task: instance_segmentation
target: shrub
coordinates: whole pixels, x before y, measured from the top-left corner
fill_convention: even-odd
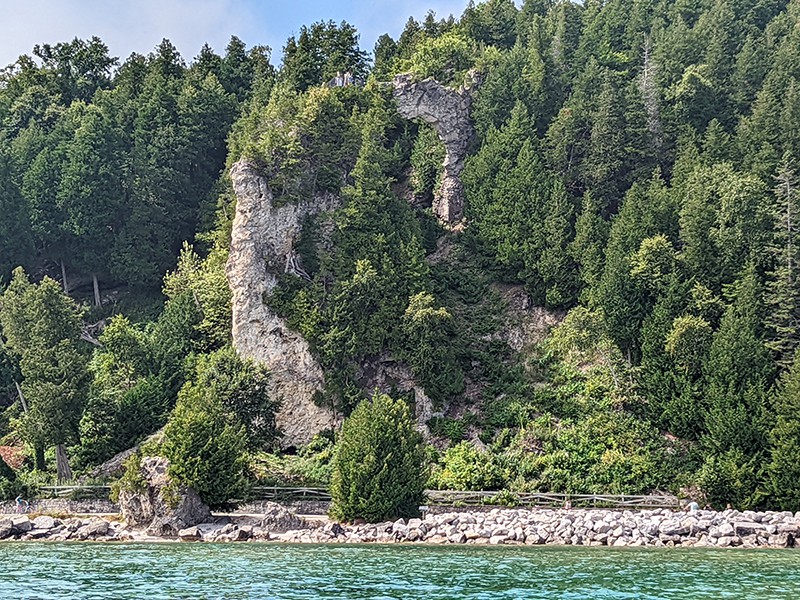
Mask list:
[[[416,430],[407,405],[402,400],[394,400],[387,395],[376,393],[371,400],[362,401],[343,425],[335,454],[331,490],[332,501],[331,516],[341,520],[365,519],[371,523],[395,517],[408,517],[416,515],[422,499],[424,484],[422,439]]]
[[[468,441],[463,441],[448,449],[443,459],[441,468],[434,473],[431,479],[432,486],[441,489],[468,490],[493,490],[502,487],[504,483],[503,476],[491,453],[479,450]]]
[[[190,383],[182,390],[179,400],[166,426],[163,453],[170,461],[169,474],[177,483],[192,487],[209,506],[218,507],[225,504],[229,499],[241,497],[245,493],[246,434],[244,426],[231,424],[229,416],[221,402]]]

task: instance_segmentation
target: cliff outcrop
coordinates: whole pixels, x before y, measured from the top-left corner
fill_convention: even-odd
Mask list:
[[[317,197],[310,201],[276,206],[272,192],[254,164],[241,160],[231,168],[231,177],[237,202],[226,273],[232,293],[232,335],[234,347],[242,357],[251,358],[267,366],[271,371],[270,393],[282,403],[275,421],[284,434],[282,445],[286,447],[306,444],[316,433],[335,425],[335,415],[328,409],[317,406],[312,399],[324,386],[323,372],[304,338],[290,328],[264,301],[277,286],[279,274],[286,272],[302,273],[294,245],[301,232],[305,218],[310,215],[331,210],[337,206],[338,198],[332,195]]]
[[[143,457],[140,464],[140,475],[143,483],[141,488],[122,488],[119,493],[119,501],[120,511],[127,525],[131,527],[145,529],[150,536],[174,536],[182,529],[207,521],[211,516],[209,508],[192,488],[174,485],[168,473],[169,461],[162,457]]]
[[[460,176],[463,169],[473,129],[470,113],[473,93],[481,83],[480,75],[475,71],[470,72],[471,83],[456,89],[449,88],[430,78],[417,82],[411,74],[400,74],[393,79],[393,94],[399,114],[407,119],[419,119],[432,126],[445,147],[445,155],[439,188],[434,192],[433,211],[442,224],[453,226],[463,220],[464,192]]]

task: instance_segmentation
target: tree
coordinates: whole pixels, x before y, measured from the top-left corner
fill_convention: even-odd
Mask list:
[[[192,487],[210,507],[224,506],[230,499],[241,498],[245,489],[246,449],[247,440],[244,426],[230,420],[228,412],[220,401],[200,386],[189,383],[181,391],[178,402],[165,428],[162,450],[170,462],[169,474],[177,483]]]
[[[30,224],[29,210],[17,187],[13,182],[11,176],[11,165],[4,151],[0,148],[0,214],[4,215],[0,223],[0,282],[6,282],[14,268],[21,266],[30,267],[34,254],[34,250]]]
[[[358,45],[358,34],[353,26],[343,21],[337,25],[334,21],[320,22],[313,23],[310,27],[302,26],[296,40],[294,36],[288,39],[283,51],[283,64],[281,70],[281,78],[288,82],[295,90],[304,91],[313,86],[320,85],[333,78],[339,72],[349,72],[356,81],[362,81],[366,77],[368,64],[367,52],[361,50]]]
[[[797,347],[800,330],[800,245],[797,238],[797,230],[800,223],[800,200],[798,196],[798,181],[793,169],[789,165],[789,159],[787,154],[776,176],[775,199],[772,209],[772,214],[774,221],[774,234],[771,249],[775,259],[775,267],[771,273],[766,286],[765,299],[769,307],[766,322],[770,338],[766,345],[776,354],[777,363],[782,367],[788,367],[791,363]]]
[[[427,395],[436,403],[440,405],[454,395],[464,391],[464,379],[462,371],[456,360],[452,339],[456,336],[452,326],[452,316],[444,307],[435,308],[435,299],[430,294],[423,292],[410,297],[408,308],[403,315],[402,330],[405,340],[405,348],[404,355],[410,363],[415,377],[422,385]]]
[[[57,473],[60,481],[72,479],[64,445],[77,439],[77,429],[89,381],[85,357],[78,347],[81,328],[80,312],[75,304],[52,279],[46,278],[39,284],[31,284],[21,268],[16,268],[11,283],[3,295],[0,310],[0,321],[8,348],[20,357],[20,368],[23,379],[20,389],[24,413],[21,424],[21,432],[35,450],[36,468],[44,469],[44,446],[56,445]]]
[[[228,346],[207,355],[200,356],[195,367],[196,371],[193,385],[220,402],[236,421],[244,426],[248,448],[255,450],[268,449],[276,444],[279,434],[275,422],[275,414],[278,408],[278,402],[271,398],[268,393],[269,373],[266,368],[249,360],[241,359],[232,347]]]
[[[726,310],[719,328],[714,336],[704,369],[709,410],[706,420],[707,433],[703,441],[711,453],[720,455],[729,450],[738,450],[747,458],[760,453],[765,449],[766,423],[765,391],[772,382],[774,368],[762,339],[762,321],[763,315],[762,288],[755,269],[751,262],[743,271],[732,290],[732,302]]]
[[[416,430],[408,408],[404,402],[376,392],[371,399],[362,401],[343,425],[336,448],[331,488],[332,503],[331,514],[335,519],[351,521],[362,517],[371,523],[393,518],[417,515],[425,482],[421,436]]]
[[[58,194],[58,205],[65,212],[66,220],[62,226],[68,233],[77,265],[93,276],[95,305],[100,307],[101,301],[98,275],[107,269],[114,238],[120,227],[121,209],[126,200],[122,182],[123,174],[123,160],[120,135],[109,116],[94,105],[85,108],[74,136],[68,147]]]
[[[785,372],[779,380],[773,400],[774,409],[777,416],[776,422],[770,433],[771,460],[767,467],[770,489],[774,504],[783,510],[793,510],[800,505],[800,352],[798,352],[789,370]]]

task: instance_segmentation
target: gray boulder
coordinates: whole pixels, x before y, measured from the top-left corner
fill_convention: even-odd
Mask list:
[[[12,521],[8,519],[3,519],[5,520],[0,520],[0,541],[9,537],[13,534],[13,525]]]
[[[258,525],[262,528],[272,533],[283,533],[292,530],[307,528],[309,524],[301,518],[297,517],[294,512],[276,503],[270,502],[266,502],[263,508],[263,518]]]
[[[147,534],[157,536],[177,536],[180,531],[208,520],[211,514],[208,506],[202,501],[194,490],[188,487],[174,484],[168,475],[169,461],[162,457],[144,457],[141,462],[140,469],[145,486],[141,489],[121,489],[119,496],[120,511],[127,524],[131,527],[145,529]]]
[[[53,517],[45,515],[41,515],[43,516],[36,517],[33,522],[33,528],[39,530],[48,530],[52,529],[56,526],[57,522]]]
[[[12,527],[14,534],[20,534],[29,532],[34,527],[30,520],[26,515],[19,515],[11,518]]]

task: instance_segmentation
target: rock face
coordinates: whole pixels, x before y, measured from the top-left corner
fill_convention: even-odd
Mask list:
[[[423,387],[416,382],[409,367],[393,358],[387,352],[379,355],[365,359],[357,367],[357,379],[364,390],[378,390],[384,393],[390,394],[394,391],[405,393],[413,391],[415,412],[418,430],[426,436],[430,433],[427,423],[434,414],[433,402],[425,393]]]
[[[193,526],[208,520],[211,514],[208,506],[204,504],[193,489],[182,486],[178,486],[172,491],[171,481],[168,475],[169,461],[162,457],[144,457],[141,462],[141,474],[145,482],[145,487],[141,490],[121,490],[119,496],[120,511],[128,526],[146,529],[148,535],[161,536],[176,536],[180,530]]]
[[[275,421],[284,434],[283,447],[306,444],[317,432],[335,425],[335,416],[328,410],[313,403],[314,394],[322,390],[324,383],[323,372],[302,336],[288,327],[285,322],[266,305],[264,300],[277,286],[279,273],[300,270],[294,246],[307,216],[335,208],[339,199],[329,194],[310,201],[277,206],[267,182],[251,162],[239,161],[230,171],[237,202],[230,252],[226,272],[232,292],[233,325],[232,334],[234,346],[242,357],[251,358],[267,366],[271,370],[270,393],[282,402]]]
[[[440,186],[434,195],[433,212],[443,224],[453,226],[459,223],[463,217],[464,195],[460,175],[463,170],[468,147],[473,131],[470,111],[473,93],[481,83],[479,74],[475,71],[470,71],[472,83],[457,90],[444,86],[432,78],[416,82],[411,74],[400,74],[393,79],[393,94],[400,115],[408,119],[419,119],[431,125],[444,145],[446,150]]]

